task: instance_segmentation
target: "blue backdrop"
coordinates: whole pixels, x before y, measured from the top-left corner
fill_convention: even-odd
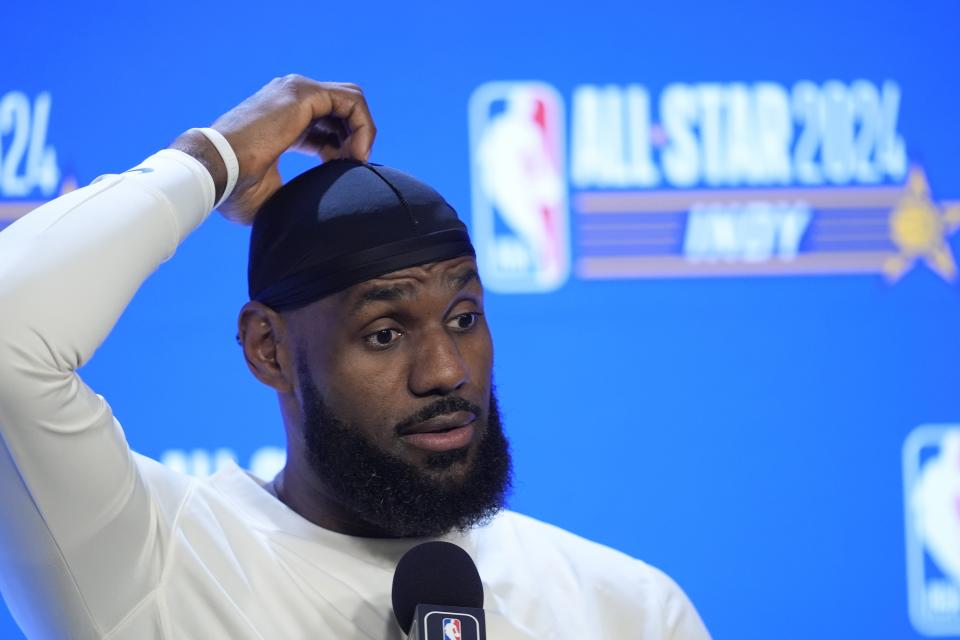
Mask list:
[[[934,631],[960,636],[959,572],[912,516],[913,477],[939,456],[944,426],[912,450],[903,443],[920,425],[960,423],[955,371],[960,357],[960,295],[953,265],[960,196],[960,43],[954,2],[530,3],[476,3],[7,3],[0,13],[0,225],[77,182],[129,168],[190,126],[204,126],[274,76],[291,72],[363,85],[380,131],[372,160],[403,168],[431,183],[471,222],[491,286],[487,312],[496,344],[496,379],[519,478],[510,506],[654,563],[681,583],[718,639],[913,638]],[[197,473],[224,455],[265,470],[284,441],[274,396],[249,375],[234,341],[236,312],[245,300],[246,230],[214,216],[147,282],[83,376],[110,401],[136,450]],[[500,191],[482,181],[490,165],[480,149],[506,113],[532,104],[541,110],[525,120],[541,151],[545,226],[527,239],[510,216],[510,198],[526,194],[515,184]],[[0,637],[21,637],[7,614],[0,611]],[[956,526],[960,516],[945,505],[940,526]],[[283,166],[288,177],[309,165],[296,157]],[[493,158],[507,162],[514,148],[493,146]]]

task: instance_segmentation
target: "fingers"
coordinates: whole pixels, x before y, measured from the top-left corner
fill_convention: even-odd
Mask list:
[[[331,117],[325,117],[315,121],[309,126],[295,146],[298,150],[312,152],[330,147],[339,150],[350,134],[345,122],[339,118]]]
[[[271,81],[255,94],[219,118],[212,126],[227,138],[237,155],[240,169],[237,187],[225,205],[234,219],[251,219],[259,207],[281,184],[275,168],[277,160],[285,151],[293,149],[321,155],[325,159],[348,156],[361,161],[367,161],[376,135],[376,129],[362,90],[353,83],[321,83],[299,75],[289,75]]]
[[[349,146],[347,150],[351,157],[363,161],[367,160],[376,135],[376,128],[365,98],[361,89],[357,85],[347,84],[320,83],[304,79],[307,83],[304,87],[304,100],[311,109],[311,120],[333,116],[346,122],[349,129]]]

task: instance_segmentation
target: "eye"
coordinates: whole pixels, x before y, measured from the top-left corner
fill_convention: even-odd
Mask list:
[[[389,347],[393,344],[403,335],[399,330],[391,328],[385,328],[368,335],[364,339],[368,345],[377,349],[381,349]]]
[[[466,331],[472,329],[478,321],[481,314],[478,312],[467,312],[455,316],[448,324],[448,326],[461,331]]]

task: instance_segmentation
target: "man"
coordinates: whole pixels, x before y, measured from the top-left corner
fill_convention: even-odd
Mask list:
[[[709,637],[690,602],[669,578],[643,563],[501,508],[509,482],[509,458],[491,383],[492,349],[472,247],[456,215],[435,191],[401,172],[365,163],[375,131],[360,88],[291,76],[274,81],[214,123],[214,131],[192,130],[133,170],[100,179],[33,212],[0,234],[0,558],[0,587],[17,621],[31,638],[401,638],[389,606],[392,571],[402,554],[422,539],[442,537],[463,547],[477,563],[484,583],[490,639],[619,637],[697,639]],[[277,391],[288,440],[288,465],[268,484],[232,467],[204,481],[182,477],[130,450],[108,404],[83,384],[75,373],[101,343],[141,283],[224,196],[218,209],[233,221],[252,223],[249,302],[240,313],[238,338],[253,375]],[[289,148],[338,158],[281,188],[276,159]],[[349,137],[336,137],[339,121]]]

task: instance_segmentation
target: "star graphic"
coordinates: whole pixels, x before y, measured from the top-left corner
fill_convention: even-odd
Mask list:
[[[922,168],[913,165],[908,175],[905,191],[890,214],[890,237],[900,252],[884,261],[883,271],[889,281],[894,282],[898,280],[921,260],[932,270],[948,281],[954,281],[957,276],[957,264],[947,239],[960,228],[960,205],[941,208],[931,198],[928,181]]]

